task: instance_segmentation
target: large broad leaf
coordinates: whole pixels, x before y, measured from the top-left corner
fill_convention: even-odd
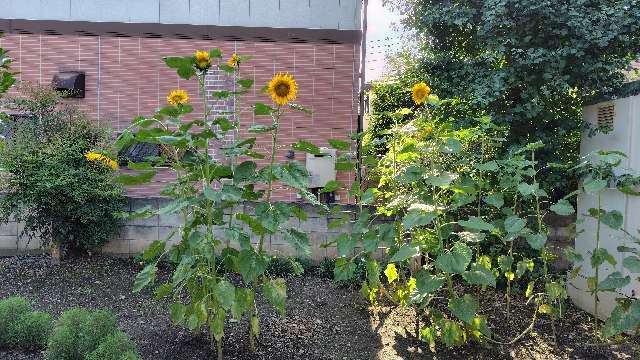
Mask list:
[[[334,277],[335,281],[347,281],[353,278],[355,272],[356,266],[353,262],[345,258],[340,258],[336,260],[334,271]]]
[[[268,231],[259,220],[247,214],[243,213],[238,213],[235,218],[247,224],[255,234],[260,236],[268,233]]]
[[[353,251],[357,243],[358,239],[356,235],[347,233],[341,233],[336,239],[336,244],[339,257],[340,256],[352,256]]]
[[[465,244],[461,242],[456,242],[450,252],[443,253],[438,256],[436,260],[436,267],[442,271],[448,273],[454,273],[461,274],[465,271],[471,260],[472,252],[470,248]]]
[[[239,320],[244,312],[250,311],[254,305],[255,294],[252,289],[248,288],[236,288],[235,299],[231,308],[231,313],[234,319]]]
[[[429,294],[433,294],[437,292],[442,286],[445,280],[444,277],[440,276],[433,275],[427,271],[421,268],[416,274],[416,285],[409,297],[410,302],[416,304],[421,303]]]
[[[474,285],[490,286],[495,287],[496,285],[496,278],[492,271],[488,269],[483,265],[473,263],[469,271],[465,271],[462,275],[463,279],[468,283]]]
[[[621,303],[616,306],[608,319],[607,319],[603,328],[603,334],[607,337],[613,336],[627,332],[631,333],[636,331],[640,326],[640,300],[634,299],[629,302]]]
[[[517,188],[520,193],[521,194],[526,197],[527,196],[534,194],[538,188],[538,184],[533,184],[521,183],[519,184],[518,184]]]
[[[427,212],[419,209],[413,209],[408,212],[404,217],[402,221],[403,227],[408,230],[418,226],[424,226],[428,225],[435,219],[437,215],[431,212]]]
[[[397,269],[394,263],[389,263],[386,268],[385,267],[384,273],[387,279],[387,280],[390,284],[397,280],[399,276],[397,270]]]
[[[504,198],[502,193],[494,193],[496,194],[491,194],[487,196],[484,198],[484,202],[495,207],[499,209],[504,205]]]
[[[478,310],[479,305],[477,300],[471,295],[467,294],[460,298],[453,298],[449,300],[448,307],[452,314],[464,322],[470,325],[472,324]]]
[[[295,229],[287,229],[283,234],[284,238],[292,247],[295,251],[304,256],[307,257],[311,256],[312,252],[311,247],[309,243],[309,239],[306,233],[299,231]]]
[[[144,250],[143,255],[143,259],[146,263],[147,262],[154,260],[158,257],[164,252],[166,244],[166,242],[159,240],[157,240],[153,242]]]
[[[375,229],[371,229],[363,235],[362,242],[365,252],[371,253],[377,250],[379,245],[380,239],[379,235]]]
[[[538,250],[542,249],[542,248],[545,244],[547,240],[547,235],[545,234],[528,234],[526,237],[528,243],[533,249]]]
[[[306,189],[309,183],[309,176],[306,170],[306,168],[296,161],[291,161],[283,165],[275,165],[273,168],[273,174],[280,180],[286,184],[294,188],[299,189]]]
[[[558,202],[550,207],[550,210],[559,215],[570,215],[574,213],[575,213],[575,209],[573,207],[570,202],[565,199],[560,199]]]
[[[240,273],[245,281],[246,283],[251,283],[264,273],[266,268],[267,262],[263,255],[257,253],[252,249],[246,249],[241,251],[238,257],[238,264]]]
[[[235,298],[236,289],[229,281],[225,280],[221,280],[220,282],[215,285],[213,292],[216,299],[222,308],[223,308],[227,311],[231,309]]]
[[[263,293],[265,297],[276,309],[278,313],[283,317],[285,313],[285,307],[287,295],[287,291],[286,282],[282,279],[273,279],[266,281],[263,285]]]
[[[586,179],[585,179],[583,183],[583,187],[586,193],[590,194],[594,194],[604,189],[607,185],[607,184],[606,180],[600,179],[594,179],[590,177]]]
[[[141,272],[137,274],[134,280],[133,288],[133,292],[138,292],[148,285],[155,281],[157,271],[157,267],[155,263],[153,263],[146,266]]]
[[[526,225],[526,222],[522,219],[516,216],[510,216],[505,219],[504,223],[504,227],[507,232],[511,234],[516,234],[523,230]]]
[[[482,219],[478,217],[472,216],[467,220],[463,220],[458,222],[460,225],[468,229],[479,230],[479,231],[483,230],[490,231],[494,229],[494,226],[491,224],[486,222]]]
[[[614,211],[608,211],[601,215],[600,219],[602,223],[615,230],[617,230],[621,228],[623,224],[623,216],[621,212],[616,210],[612,210]]]
[[[614,257],[610,254],[606,248],[597,248],[592,252],[591,261],[591,266],[595,268],[596,267],[602,265],[606,260],[610,265],[615,266],[617,262]]]
[[[252,161],[244,161],[233,169],[233,177],[235,182],[239,182],[247,180],[251,180],[255,175],[257,164]]]
[[[420,246],[416,245],[404,244],[399,247],[399,248],[388,261],[393,262],[400,262],[418,255],[420,254]]]
[[[628,275],[623,277],[621,273],[616,271],[610,274],[602,281],[598,285],[598,291],[614,291],[618,289],[622,288],[626,286],[630,283],[631,279]]]
[[[627,256],[623,261],[623,266],[627,269],[633,273],[640,273],[640,258],[637,256]]]
[[[319,147],[312,143],[308,141],[304,140],[300,140],[296,143],[293,143],[292,146],[293,149],[299,151],[312,154],[315,155],[321,155],[322,153]]]

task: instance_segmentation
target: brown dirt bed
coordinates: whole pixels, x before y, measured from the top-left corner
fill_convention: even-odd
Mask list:
[[[550,322],[545,319],[538,321],[533,332],[515,344],[505,347],[473,343],[457,349],[439,348],[435,355],[415,339],[413,310],[382,306],[370,307],[359,296],[356,290],[338,287],[329,280],[310,274],[287,279],[289,296],[285,318],[278,317],[270,307],[261,302],[259,308],[262,330],[258,352],[253,354],[247,352],[246,322],[227,324],[224,345],[225,359],[350,359],[545,359],[640,359],[640,339],[633,337],[624,338],[616,344],[603,345],[593,334],[593,321],[588,315],[572,306],[568,307],[565,318],[557,323],[558,343],[553,345]],[[53,265],[43,256],[0,258],[0,298],[20,294],[31,300],[37,309],[48,311],[57,316],[66,309],[79,306],[95,309],[102,308],[111,310],[117,315],[121,328],[135,340],[144,360],[180,359],[185,360],[213,359],[214,354],[205,335],[193,335],[185,329],[172,325],[168,319],[166,303],[155,301],[149,293],[131,294],[131,284],[139,266],[133,260],[98,256],[70,259],[57,266]],[[481,306],[495,332],[505,337],[521,332],[530,320],[532,306],[515,301],[514,314],[508,322],[504,315],[504,295],[500,292],[486,291]],[[33,360],[45,359],[43,353],[12,352],[0,349],[0,359]],[[168,276],[166,269],[159,276]]]

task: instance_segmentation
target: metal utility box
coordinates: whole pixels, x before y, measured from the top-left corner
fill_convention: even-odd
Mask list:
[[[584,107],[584,120],[591,127],[607,128],[607,133],[600,132],[590,137],[585,132],[583,136],[580,151],[582,156],[586,156],[598,150],[617,150],[623,152],[628,156],[615,171],[619,174],[629,173],[636,174],[640,173],[640,94],[615,100],[607,101]],[[584,262],[577,277],[569,280],[568,292],[573,302],[581,308],[594,314],[594,297],[587,291],[587,277],[595,275],[590,263],[591,254],[595,246],[596,219],[584,216],[590,208],[597,208],[597,196],[582,194],[577,198],[577,216],[575,250],[583,256]],[[600,267],[599,282],[607,277],[611,272],[620,271],[623,276],[630,275],[632,279],[631,283],[617,294],[610,292],[600,292],[598,314],[599,318],[606,319],[615,306],[615,298],[620,296],[637,297],[640,293],[640,282],[622,266],[622,260],[631,254],[617,252],[617,246],[636,246],[620,231],[613,230],[606,226],[601,226],[600,239],[600,246],[606,249],[615,259],[618,265],[612,266],[606,262]],[[639,235],[640,225],[640,197],[626,195],[612,186],[603,190],[601,206],[606,211],[619,210],[624,216],[624,229],[634,235]]]
[[[336,161],[336,149],[322,147],[320,150],[321,154],[317,155],[306,153],[306,168],[310,177],[310,183],[309,188],[323,188],[327,183],[336,179],[336,171],[335,167]]]

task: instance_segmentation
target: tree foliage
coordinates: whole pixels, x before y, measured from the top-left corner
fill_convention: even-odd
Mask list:
[[[387,3],[403,12],[405,25],[415,30],[423,41],[423,46],[416,64],[416,72],[443,98],[463,97],[473,107],[487,110],[498,124],[509,124],[511,129],[510,140],[513,146],[541,140],[547,145],[540,158],[543,163],[553,162],[574,163],[577,159],[581,125],[581,109],[585,100],[597,94],[614,92],[624,80],[623,72],[640,52],[640,3],[635,0],[489,0],[473,1],[451,0],[401,0]],[[547,180],[561,186],[567,185],[573,178],[566,178],[566,171],[546,172]]]
[[[108,137],[106,131],[96,127],[75,109],[62,106],[60,94],[48,88],[25,87],[24,96],[9,101],[7,106],[18,114],[4,121],[9,136],[3,141],[5,145],[0,151],[0,175],[4,178],[1,188],[4,193],[0,200],[0,221],[6,222],[15,219],[25,223],[24,232],[28,236],[40,238],[44,244],[54,243],[70,250],[83,250],[102,245],[111,239],[120,229],[121,220],[116,214],[122,210],[125,200],[122,187],[115,183],[112,169],[100,163],[86,161],[85,154],[106,144]]]

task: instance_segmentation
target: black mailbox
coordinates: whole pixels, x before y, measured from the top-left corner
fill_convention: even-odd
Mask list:
[[[76,71],[63,71],[55,74],[53,80],[53,84],[54,88],[58,91],[64,92],[64,97],[75,98],[85,98],[85,73]]]

